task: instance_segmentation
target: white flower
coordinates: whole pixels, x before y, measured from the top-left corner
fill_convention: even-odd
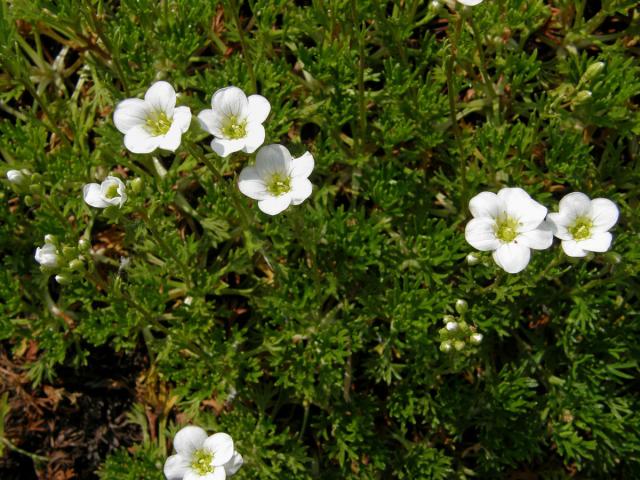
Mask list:
[[[198,119],[203,129],[215,137],[211,143],[211,147],[218,155],[225,157],[234,152],[242,150],[247,153],[252,153],[263,144],[265,137],[265,131],[262,124],[266,119],[270,111],[270,105],[267,99],[260,95],[252,95],[247,98],[242,90],[234,86],[230,86],[219,90],[214,93],[211,100],[212,109],[206,109],[199,113]]]
[[[58,266],[58,262],[59,258],[56,246],[51,243],[46,243],[41,247],[37,247],[35,254],[35,259],[41,266],[49,268],[55,268]]]
[[[10,182],[16,185],[21,185],[25,183],[28,179],[28,177],[25,170],[19,171],[21,170],[10,170],[6,172],[6,176],[9,181]]]
[[[194,426],[188,426],[181,429],[176,435],[173,442],[177,453],[166,460],[164,467],[164,474],[168,480],[222,480],[236,473],[243,463],[243,458],[234,448],[233,439],[227,433],[218,433],[208,436],[202,428]]]
[[[567,255],[573,257],[583,257],[589,252],[606,252],[609,248],[613,237],[608,231],[616,224],[619,214],[618,207],[611,201],[604,198],[589,199],[588,195],[578,192],[573,192],[562,198],[559,204],[559,212],[548,214],[547,219],[552,228],[554,235],[562,241],[562,248]]]
[[[535,201],[523,190],[519,188],[503,188],[496,194],[489,192],[483,192],[470,199],[469,208],[474,218],[466,225],[465,234],[466,241],[477,249],[483,251],[493,251],[493,258],[498,265],[509,273],[518,273],[526,267],[530,259],[530,249],[545,249],[551,246],[553,239],[553,234],[543,221],[547,213],[547,209]]]
[[[260,210],[270,215],[275,215],[283,211],[291,204],[298,205],[311,195],[312,186],[308,178],[314,167],[314,158],[309,152],[294,160],[287,148],[279,144],[272,144],[261,148],[257,153],[255,166],[247,167],[243,169],[239,177],[238,185],[241,192],[251,198],[257,200]]]
[[[85,202],[91,206],[98,208],[105,208],[109,206],[116,206],[121,207],[127,199],[124,183],[118,177],[108,176],[101,184],[93,183],[84,185],[83,190],[83,195]]]
[[[188,130],[191,120],[191,111],[187,106],[175,107],[176,99],[176,92],[170,84],[164,81],[158,81],[151,86],[145,94],[144,100],[135,98],[127,99],[118,104],[113,115],[114,124],[119,131],[125,134],[124,143],[127,149],[134,153],[149,153],[159,148],[166,150],[175,151],[180,144],[182,134]]]
[[[466,6],[474,6],[479,4],[482,3],[483,0],[456,0],[460,3],[461,3]]]

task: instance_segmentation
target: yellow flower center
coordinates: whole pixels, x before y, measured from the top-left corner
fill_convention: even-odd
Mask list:
[[[244,138],[247,134],[246,130],[247,122],[246,120],[241,121],[240,122],[236,116],[232,115],[232,116],[227,117],[227,120],[223,126],[221,130],[224,136],[230,139],[235,139]]]
[[[279,173],[274,173],[271,177],[267,183],[267,191],[271,194],[275,196],[279,196],[288,192],[291,190],[290,182],[291,180],[289,176],[284,176]]]
[[[194,452],[191,463],[191,467],[198,475],[203,476],[213,472],[214,468],[211,463],[213,459],[213,454],[207,450],[201,449]]]
[[[118,186],[117,184],[114,184],[110,185],[105,193],[105,197],[109,199],[110,199],[114,198],[118,196]]]
[[[171,128],[172,120],[168,118],[165,112],[161,111],[156,111],[151,113],[147,116],[146,123],[147,130],[154,136],[158,136],[165,135],[169,130]]]
[[[515,240],[518,235],[518,229],[519,223],[515,218],[504,216],[500,217],[496,220],[495,233],[496,237],[500,240],[505,243],[509,243]]]
[[[574,240],[578,241],[587,239],[591,237],[591,231],[593,224],[592,220],[587,217],[578,217],[572,225],[568,229]]]

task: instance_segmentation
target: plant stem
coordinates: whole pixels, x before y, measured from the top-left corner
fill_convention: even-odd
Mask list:
[[[18,447],[13,444],[13,443],[3,436],[0,436],[0,441],[9,449],[26,456],[32,459],[34,463],[43,462],[49,462],[49,458],[32,453]]]
[[[451,47],[451,51],[445,66],[450,115],[450,119],[456,143],[460,154],[459,173],[461,179],[460,208],[461,213],[466,208],[467,198],[466,160],[461,138],[461,133],[457,121],[457,117],[456,94],[453,77],[453,69],[457,53],[457,46],[460,36],[462,24],[462,17],[458,14],[456,15],[455,32],[452,39],[450,35]]]
[[[244,59],[246,64],[248,73],[251,81],[252,87],[254,92],[257,93],[257,83],[253,66],[248,54],[248,47],[246,41],[244,30],[241,23],[239,15],[239,7],[236,0],[231,0],[230,2],[233,16],[238,32]]]

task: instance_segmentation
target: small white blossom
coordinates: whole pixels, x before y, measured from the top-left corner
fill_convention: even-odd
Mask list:
[[[127,149],[134,153],[149,153],[159,148],[166,150],[174,151],[180,146],[182,134],[188,130],[191,120],[191,110],[185,106],[176,107],[176,92],[170,84],[164,81],[157,81],[146,91],[144,99],[133,98],[124,100],[117,105],[113,115],[114,124],[119,131],[125,134],[124,143]]]
[[[483,335],[480,333],[475,333],[470,336],[470,340],[472,344],[478,345],[482,342],[483,338]]]
[[[450,321],[446,323],[446,328],[449,332],[453,332],[458,330],[459,327],[457,322],[453,321]]]
[[[164,464],[164,474],[168,480],[223,480],[228,476],[235,474],[243,464],[243,458],[234,448],[233,439],[227,433],[218,433],[208,436],[202,428],[194,426],[188,426],[181,429],[174,438],[174,447],[177,453],[169,457]]]
[[[483,2],[483,0],[456,0],[460,3],[461,3],[466,6],[474,6],[479,4]]]
[[[477,249],[483,251],[493,251],[493,257],[496,263],[508,273],[518,273],[526,267],[530,259],[530,249],[545,249],[551,246],[553,239],[553,234],[544,221],[547,212],[546,208],[535,201],[523,190],[519,188],[503,188],[496,194],[489,192],[483,192],[470,199],[469,208],[474,218],[466,225],[465,234],[466,241]]]
[[[35,259],[41,266],[49,268],[56,268],[59,263],[59,257],[58,253],[57,248],[54,244],[50,243],[46,243],[41,247],[37,247],[35,254]]]
[[[312,186],[308,178],[314,167],[314,160],[312,155],[308,152],[298,158],[293,158],[290,153],[283,145],[273,144],[261,148],[257,153],[255,166],[245,167],[239,177],[238,185],[241,192],[247,196],[258,201],[259,208],[266,214],[275,215],[283,211],[291,204],[298,205],[311,195]]]
[[[98,208],[105,208],[111,206],[116,206],[121,207],[127,199],[127,196],[124,183],[118,177],[108,176],[101,184],[93,183],[84,185],[83,190],[83,195],[85,202],[91,206]]]
[[[584,257],[589,252],[605,252],[611,247],[612,235],[608,231],[616,224],[619,214],[618,207],[611,201],[602,197],[591,200],[585,193],[573,192],[562,198],[559,204],[559,212],[548,214],[547,219],[552,228],[554,235],[562,241],[562,248],[567,255],[573,257]]]
[[[225,157],[234,152],[242,150],[247,153],[252,153],[263,144],[265,137],[265,131],[262,124],[266,119],[270,111],[270,105],[267,99],[260,95],[252,95],[248,97],[239,87],[231,86],[218,90],[213,94],[211,104],[213,109],[206,109],[199,113],[198,119],[203,129],[214,136],[210,146],[218,155]]]

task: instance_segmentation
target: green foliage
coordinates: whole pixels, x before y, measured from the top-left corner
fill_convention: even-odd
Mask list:
[[[246,463],[234,479],[408,479],[523,478],[531,472],[550,478],[637,478],[640,473],[640,398],[637,393],[639,346],[638,150],[640,81],[635,2],[603,1],[488,0],[473,9],[417,2],[255,0],[243,3],[199,0],[55,1],[3,1],[0,19],[0,171],[25,168],[35,175],[25,188],[2,181],[0,191],[0,340],[19,357],[31,341],[39,348],[27,368],[34,385],[53,380],[63,367],[91,371],[91,352],[99,347],[145,354],[142,387],[162,385],[167,397],[137,394],[155,427],[143,427],[144,441],[123,439],[123,448],[101,460],[100,479],[160,479],[172,436],[187,422],[231,434]],[[141,95],[158,79],[168,80],[194,114],[208,107],[213,91],[232,84],[267,97],[273,109],[265,125],[268,143],[285,143],[296,157],[309,150],[316,161],[311,199],[270,218],[237,191],[237,176],[254,155],[215,156],[195,118],[177,153],[129,154],[111,120],[116,102]],[[473,249],[463,240],[468,200],[479,191],[519,185],[553,212],[563,194],[575,191],[613,199],[622,211],[611,252],[579,259],[564,257],[557,243],[551,251],[536,252],[524,273],[507,276],[483,253],[477,266],[464,261]],[[82,237],[93,245],[67,285],[59,285],[38,269],[32,254],[47,233],[74,249]],[[482,343],[465,352],[441,353],[439,331],[459,298],[469,302],[464,320],[484,336]],[[82,186],[113,173],[129,183],[129,199],[123,208],[99,211],[83,204]],[[139,191],[131,189],[133,179],[141,179]]]

